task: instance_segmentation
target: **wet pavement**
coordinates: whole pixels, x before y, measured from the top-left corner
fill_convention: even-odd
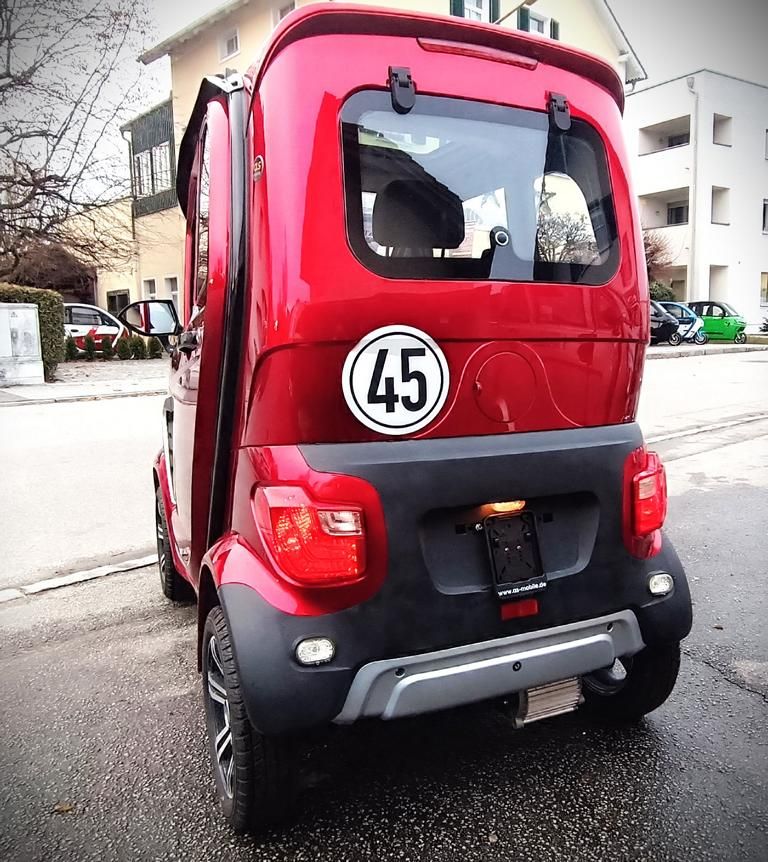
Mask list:
[[[680,439],[659,447],[667,459],[672,497],[669,531],[688,569],[695,606],[694,630],[687,641],[679,683],[669,702],[634,729],[592,726],[582,714],[538,723],[518,733],[498,710],[486,705],[391,724],[373,723],[316,735],[301,750],[305,787],[295,819],[285,828],[253,839],[233,836],[216,814],[206,751],[198,678],[194,664],[195,611],[163,602],[154,570],[143,570],[0,605],[4,647],[3,694],[0,704],[0,859],[10,862],[45,860],[424,860],[763,860],[768,858],[768,602],[767,569],[768,451],[761,422],[690,447]]]

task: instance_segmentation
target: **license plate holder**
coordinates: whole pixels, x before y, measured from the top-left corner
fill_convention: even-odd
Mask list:
[[[483,520],[490,560],[494,589],[500,599],[515,599],[538,593],[546,589],[547,579],[543,572],[534,515],[530,511],[512,515],[490,515]]]

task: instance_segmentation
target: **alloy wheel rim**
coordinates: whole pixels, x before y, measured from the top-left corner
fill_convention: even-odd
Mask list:
[[[233,797],[234,757],[229,702],[224,680],[224,671],[217,640],[213,635],[208,642],[207,653],[207,675],[206,682],[209,699],[209,705],[213,727],[212,737],[217,771],[227,797]]]

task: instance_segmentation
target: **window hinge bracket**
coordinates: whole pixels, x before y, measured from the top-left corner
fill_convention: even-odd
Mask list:
[[[397,113],[404,114],[408,113],[414,107],[415,101],[415,85],[413,81],[410,69],[407,67],[399,67],[389,66],[389,83],[393,108]]]
[[[571,126],[571,116],[568,101],[565,96],[555,93],[549,93],[549,106],[550,124],[555,127],[558,131],[563,132],[568,131]]]

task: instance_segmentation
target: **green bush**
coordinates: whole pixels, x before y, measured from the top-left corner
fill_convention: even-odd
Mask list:
[[[101,340],[101,355],[104,360],[111,360],[114,356],[113,340],[111,336],[103,336]]]
[[[38,311],[42,352],[42,358],[46,380],[52,380],[57,366],[64,359],[64,315],[62,297],[55,291],[32,288],[0,283],[0,303],[32,303],[38,306]]]
[[[159,338],[153,337],[149,339],[148,348],[148,359],[155,359],[162,358],[163,354],[163,348],[162,343]]]
[[[91,334],[87,334],[84,339],[84,351],[86,360],[91,361],[95,358],[96,350],[96,343],[94,338]]]
[[[768,316],[764,318],[762,323],[760,327],[760,332],[763,332],[768,333]]]
[[[674,301],[675,298],[672,289],[668,286],[660,282],[652,282],[650,286],[650,298],[656,301]]]
[[[144,338],[139,335],[134,335],[130,337],[130,343],[131,357],[134,359],[138,359],[142,360],[146,358],[146,344]]]
[[[132,358],[131,346],[129,337],[124,335],[117,341],[117,355],[120,360],[128,360]]]
[[[79,356],[79,352],[75,340],[72,336],[68,336],[65,341],[65,359],[69,361],[76,360]]]

